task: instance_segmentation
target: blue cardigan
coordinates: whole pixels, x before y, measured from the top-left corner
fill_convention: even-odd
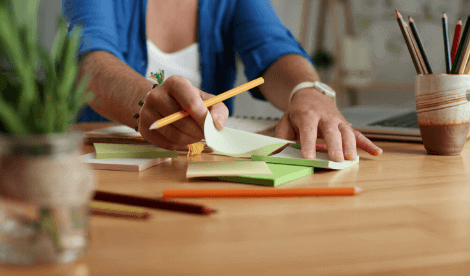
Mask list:
[[[268,67],[279,58],[287,54],[299,54],[310,60],[309,56],[304,51],[288,29],[283,25],[277,16],[269,0],[198,0],[199,14],[198,39],[200,55],[200,68],[202,79],[201,90],[216,95],[233,88],[236,76],[235,51],[239,54],[244,64],[246,77],[250,81],[261,76]],[[62,0],[63,12],[71,27],[78,24],[84,27],[82,39],[79,50],[79,57],[93,51],[106,51],[114,55],[144,76],[148,65],[145,24],[146,20],[147,0]],[[104,118],[89,108],[80,116],[79,121],[98,121]],[[233,109],[233,98],[224,101],[232,115]],[[252,94],[255,98],[265,99],[257,89],[252,89]]]

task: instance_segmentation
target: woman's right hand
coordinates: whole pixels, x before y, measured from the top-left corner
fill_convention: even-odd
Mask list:
[[[167,79],[161,84],[149,92],[146,96],[140,111],[138,129],[144,139],[156,146],[171,150],[186,150],[188,144],[196,143],[204,139],[204,124],[206,115],[209,109],[214,120],[215,127],[221,131],[229,114],[228,109],[222,102],[207,108],[203,101],[215,96],[204,92],[193,86],[189,81],[182,77],[176,76],[172,76]],[[186,110],[190,115],[173,123],[154,130],[149,130],[149,127],[156,121],[181,110]]]

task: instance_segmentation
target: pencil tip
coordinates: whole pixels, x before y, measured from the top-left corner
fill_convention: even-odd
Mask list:
[[[402,17],[400,13],[399,13],[397,9],[395,9],[396,13],[396,17],[399,18],[401,18]]]
[[[149,130],[151,130],[159,128],[158,123],[159,122],[154,122],[149,128]]]

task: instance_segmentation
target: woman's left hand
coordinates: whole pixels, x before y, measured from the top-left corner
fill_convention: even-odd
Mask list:
[[[351,128],[351,127],[336,107],[334,101],[313,88],[305,88],[298,91],[292,98],[291,104],[284,114],[276,127],[275,136],[279,138],[300,142],[302,155],[305,159],[315,159],[316,155],[316,144],[317,136],[325,139],[330,160],[340,162],[347,160],[355,160],[357,155],[356,146],[375,156],[380,155],[383,151],[361,133]]]

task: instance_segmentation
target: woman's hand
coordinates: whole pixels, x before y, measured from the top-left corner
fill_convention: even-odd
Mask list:
[[[374,144],[360,132],[352,129],[336,107],[334,101],[313,88],[305,88],[298,91],[292,99],[291,105],[285,113],[276,127],[276,137],[289,140],[295,140],[301,144],[301,150],[303,158],[310,159],[314,159],[316,155],[316,144],[317,136],[325,139],[330,160],[340,162],[344,160],[355,160],[357,155],[356,146],[375,156],[381,154],[382,150]]]
[[[201,141],[204,137],[204,125],[205,119],[208,109],[205,105],[204,101],[214,96],[210,94],[203,92],[192,85],[189,81],[182,77],[176,76],[172,76],[167,79],[161,84],[147,94],[140,112],[138,129],[144,139],[160,147],[171,150],[183,150],[187,149],[187,145]],[[228,116],[228,108],[222,103],[221,102],[208,108],[214,120],[214,124],[217,129],[221,130]],[[149,128],[155,121],[181,110],[186,110],[190,116],[179,120],[173,123],[157,129],[149,130]]]

